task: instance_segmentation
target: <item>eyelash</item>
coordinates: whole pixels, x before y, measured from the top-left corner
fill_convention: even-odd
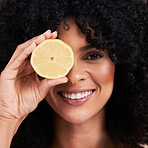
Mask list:
[[[97,60],[103,57],[103,55],[99,53],[92,53],[90,54],[83,59],[86,60],[93,60],[91,61]],[[95,54],[95,57],[90,57],[93,56],[94,56]]]

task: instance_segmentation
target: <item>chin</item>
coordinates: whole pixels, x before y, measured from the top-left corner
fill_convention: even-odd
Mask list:
[[[59,112],[57,111],[58,116],[64,120],[69,123],[74,124],[76,125],[85,123],[97,115],[98,113],[97,111],[93,112],[95,111],[90,112],[92,111],[87,112],[89,111],[87,110],[76,110],[78,111],[74,110],[72,111],[68,110],[70,111],[66,110],[68,111],[65,110],[65,112]]]
[[[63,117],[64,120],[72,124],[75,124],[76,125],[85,123],[88,119],[88,118],[81,117],[83,118],[79,117],[69,116],[67,117]]]

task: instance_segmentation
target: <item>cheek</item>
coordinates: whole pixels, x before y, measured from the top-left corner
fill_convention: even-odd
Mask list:
[[[97,71],[98,77],[98,83],[99,81],[101,85],[102,82],[103,84],[106,83],[113,83],[114,79],[114,76],[115,68],[112,64],[108,63],[107,63],[103,65],[98,68],[98,73]]]
[[[112,62],[108,61],[104,61],[104,62],[100,64],[96,64],[96,66],[92,66],[90,69],[89,73],[92,79],[95,83],[97,85],[96,98],[97,98],[95,102],[96,107],[97,109],[97,106],[100,111],[102,107],[103,108],[109,99],[111,95],[113,90],[114,80],[115,66]]]
[[[101,85],[106,84],[114,83],[113,82],[114,80],[115,66],[111,61],[103,61],[102,63],[98,63],[98,64],[90,66],[89,70],[87,70],[87,71],[91,77],[95,82],[96,83],[101,86]]]
[[[115,67],[113,63],[109,61],[105,61],[104,64],[101,64],[96,71],[96,75],[94,75],[94,77],[96,80],[97,85],[99,85],[100,89],[100,96],[101,100],[100,100],[102,103],[103,104],[107,102],[111,95],[113,90],[114,80]]]

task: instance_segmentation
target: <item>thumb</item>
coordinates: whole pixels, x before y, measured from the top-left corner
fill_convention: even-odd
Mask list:
[[[65,77],[57,79],[55,79],[51,80],[47,79],[42,80],[40,85],[39,88],[40,100],[38,101],[42,101],[44,99],[50,88],[54,86],[60,84],[65,83],[69,80]]]

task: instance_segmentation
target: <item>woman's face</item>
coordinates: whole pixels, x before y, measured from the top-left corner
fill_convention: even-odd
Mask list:
[[[114,74],[115,70],[115,66],[109,58],[108,53],[104,51],[100,51],[94,47],[91,47],[89,43],[86,40],[86,36],[82,35],[76,24],[71,19],[67,22],[70,28],[68,31],[64,30],[62,24],[59,28],[59,38],[72,47],[74,54],[74,63],[73,67],[67,75],[68,81],[67,83],[58,85],[52,88],[47,95],[46,99],[49,104],[57,114],[66,120],[72,123],[77,124],[82,123],[88,120],[97,115],[101,115],[102,112],[104,112],[104,107],[106,103],[109,99],[111,95],[113,88]]]

